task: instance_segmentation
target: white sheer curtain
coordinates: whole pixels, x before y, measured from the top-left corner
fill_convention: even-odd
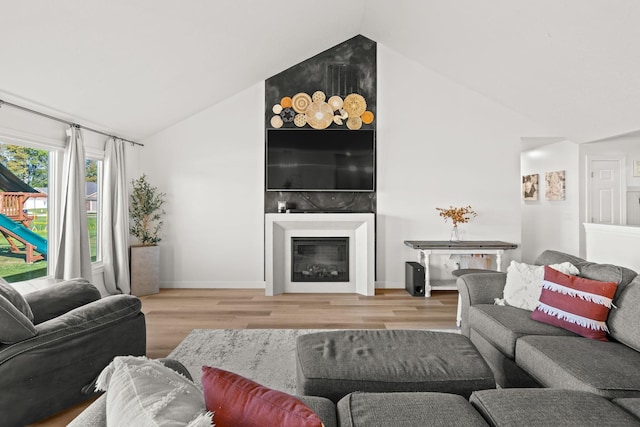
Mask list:
[[[102,251],[102,257],[104,268],[104,282],[106,290],[111,294],[121,293],[130,294],[128,247],[129,226],[128,209],[128,197],[125,167],[125,143],[121,140],[110,138],[106,141],[103,168],[103,182],[101,208],[102,216],[101,221]]]
[[[63,181],[61,192],[60,238],[54,275],[58,279],[68,279],[80,277],[92,281],[92,274],[89,238],[85,201],[86,197],[86,189],[85,178],[86,174],[84,148],[80,129],[72,125],[67,131],[68,139],[64,154]]]

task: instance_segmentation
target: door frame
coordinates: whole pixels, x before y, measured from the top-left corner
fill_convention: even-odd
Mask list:
[[[589,154],[585,156],[586,165],[585,170],[585,200],[586,204],[585,209],[585,222],[590,223],[592,218],[591,201],[591,187],[592,161],[617,161],[619,165],[620,175],[619,199],[620,201],[620,225],[626,225],[627,216],[626,211],[626,155],[593,155]]]

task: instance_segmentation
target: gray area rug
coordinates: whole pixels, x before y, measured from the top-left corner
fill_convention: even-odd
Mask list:
[[[295,375],[296,368],[295,359],[295,346],[296,338],[300,335],[324,330],[296,329],[221,329],[217,330],[203,329],[195,329],[167,356],[179,361],[186,366],[196,383],[200,383],[202,365],[215,367],[234,372],[268,387],[294,395],[296,386]],[[444,332],[451,332],[460,333],[456,330],[440,330]]]

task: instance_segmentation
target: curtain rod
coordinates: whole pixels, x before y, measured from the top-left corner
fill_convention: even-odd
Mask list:
[[[143,147],[144,144],[115,136],[86,126],[77,124],[57,117],[53,116],[34,110],[18,105],[0,99],[0,109],[3,105],[7,105],[17,109],[37,115],[56,121],[80,128],[99,134],[109,137],[116,138],[129,143],[133,145],[137,145]]]

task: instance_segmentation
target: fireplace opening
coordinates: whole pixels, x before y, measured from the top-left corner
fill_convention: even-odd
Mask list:
[[[323,237],[319,238],[297,237],[291,237],[292,266],[291,277],[291,282],[349,282],[349,237]]]

